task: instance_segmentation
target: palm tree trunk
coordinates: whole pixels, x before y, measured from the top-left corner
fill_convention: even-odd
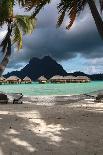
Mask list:
[[[101,17],[95,4],[94,0],[87,0],[88,3],[93,17],[98,31],[102,39],[103,39],[103,22]]]
[[[7,48],[3,59],[0,65],[0,77],[2,75],[10,59],[11,53],[11,37],[12,27],[10,23],[8,26],[8,35]]]
[[[11,54],[11,40],[10,38],[9,43],[7,49],[7,51],[0,65],[0,77],[2,75],[9,61]]]

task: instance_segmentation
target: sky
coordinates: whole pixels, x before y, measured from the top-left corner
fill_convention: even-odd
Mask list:
[[[69,19],[67,15],[61,27],[60,28],[56,28],[56,22],[58,17],[57,4],[60,0],[52,0],[52,3],[46,6],[42,9],[40,13],[37,17],[37,24],[36,28],[32,34],[33,35],[24,36],[23,39],[23,49],[18,52],[17,52],[16,48],[12,47],[12,55],[10,61],[6,70],[5,69],[5,73],[15,70],[19,70],[27,64],[32,57],[36,57],[41,58],[45,56],[50,56],[63,66],[64,69],[68,72],[82,71],[88,74],[103,73],[103,42],[100,37],[98,33],[92,16],[88,6],[87,5],[85,9],[77,19],[70,30],[66,30],[66,26],[69,21]],[[0,28],[0,40],[5,36],[6,30],[5,28]],[[24,13],[24,10],[20,9],[17,5],[15,8],[15,13],[22,14]]]

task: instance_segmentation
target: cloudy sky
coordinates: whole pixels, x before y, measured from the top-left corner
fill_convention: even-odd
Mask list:
[[[53,0],[51,4],[46,6],[40,13],[37,17],[37,26],[35,30],[31,36],[25,36],[23,40],[23,49],[19,52],[18,52],[14,49],[12,49],[12,54],[10,62],[7,69],[6,69],[5,73],[9,71],[22,69],[21,68],[33,57],[37,57],[41,58],[44,56],[48,55],[50,56],[59,62],[64,68],[67,72],[82,71],[86,73],[92,74],[95,73],[103,73],[103,42],[98,34],[97,30],[96,29],[95,24],[91,15],[91,13],[88,7],[88,5],[82,13],[78,18],[72,27],[69,31],[65,28],[69,20],[66,16],[64,23],[61,27],[57,29],[56,26],[57,17],[58,17],[57,11],[56,6],[57,8],[57,0]],[[2,29],[0,29],[0,39],[5,35],[6,31]],[[16,12],[17,13],[22,12],[23,14],[23,10],[21,11],[17,6],[15,10]]]

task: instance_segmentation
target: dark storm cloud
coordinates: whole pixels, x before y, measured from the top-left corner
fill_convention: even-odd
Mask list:
[[[67,21],[67,17],[62,27],[58,29],[56,29],[56,25],[57,15],[56,4],[54,0],[53,4],[46,7],[44,9],[40,14],[38,17],[38,21],[36,30],[35,30],[31,36],[28,36],[24,37],[24,43],[22,52],[16,53],[13,54],[11,60],[9,67],[12,67],[12,64],[14,64],[14,68],[16,67],[17,69],[17,65],[15,66],[16,63],[20,62],[28,62],[29,59],[33,57],[42,57],[46,55],[48,55],[60,61],[70,59],[76,57],[78,53],[82,55],[83,57],[91,59],[92,58],[96,58],[103,57],[103,42],[97,32],[94,21],[93,20],[90,12],[89,9],[86,9],[73,26],[71,30],[69,31],[68,32],[65,28]]]

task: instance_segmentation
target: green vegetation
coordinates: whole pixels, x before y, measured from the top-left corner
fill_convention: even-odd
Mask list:
[[[0,3],[0,26],[2,27],[6,24],[8,28],[7,31],[7,33],[1,44],[2,50],[2,52],[4,55],[3,59],[0,65],[0,76],[1,76],[7,65],[9,61],[11,53],[11,45],[16,44],[18,50],[22,48],[22,35],[32,33],[35,27],[36,20],[35,18],[36,16],[45,5],[51,2],[51,0],[8,0],[1,0]],[[103,23],[102,18],[98,10],[96,5],[99,3],[100,5],[100,10],[102,13],[103,7],[103,0],[97,0],[99,1],[93,0],[60,0],[60,1],[57,7],[58,11],[58,17],[57,26],[59,27],[63,23],[65,16],[69,16],[69,22],[66,28],[69,29],[71,28],[75,20],[78,16],[84,9],[87,3],[91,11],[91,13],[93,17],[98,31],[102,39],[103,37]],[[14,8],[15,4],[17,4],[21,7],[24,7],[28,12],[32,12],[31,15],[14,15]]]
[[[21,5],[21,1],[9,0],[1,0],[0,3],[0,26],[2,27],[6,25],[7,27],[7,33],[3,40],[2,40],[1,44],[2,50],[1,50],[4,56],[2,61],[0,65],[0,76],[1,76],[7,65],[9,61],[11,54],[11,45],[16,45],[18,50],[22,48],[22,36],[26,34],[30,34],[32,33],[34,29],[36,24],[36,20],[33,16],[29,15],[14,15],[14,7],[16,3],[20,5]]]
[[[101,37],[103,38],[103,23],[102,18],[99,12],[100,11],[102,14],[103,6],[103,0],[96,0],[98,1],[94,0],[60,0],[60,1],[57,7],[59,16],[58,17],[57,25],[59,28],[63,22],[66,15],[69,16],[69,20],[68,24],[66,28],[69,29],[71,28],[75,20],[80,14],[84,9],[86,5],[88,5],[91,11],[91,13],[93,17],[98,31]],[[51,2],[51,0],[26,0],[25,2],[21,0],[22,5],[27,9],[25,10],[32,10],[30,9],[34,8],[34,11],[32,15],[33,16],[35,17],[43,7],[47,4]],[[100,10],[98,12],[97,5],[100,4]]]

